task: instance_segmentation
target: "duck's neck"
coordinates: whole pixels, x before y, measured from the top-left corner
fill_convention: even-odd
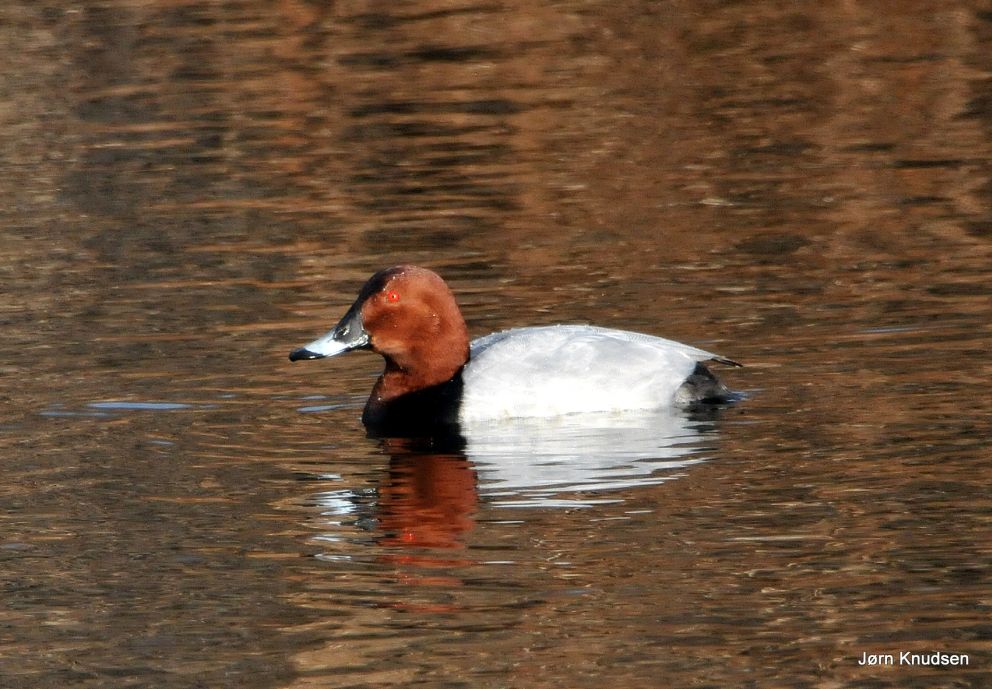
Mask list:
[[[386,404],[405,395],[441,385],[455,377],[467,361],[467,352],[455,356],[424,358],[418,358],[422,361],[431,361],[431,366],[404,366],[387,356],[385,370],[375,383],[370,400],[376,400],[381,404]]]

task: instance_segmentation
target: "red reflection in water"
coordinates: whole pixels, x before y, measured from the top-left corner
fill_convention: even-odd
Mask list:
[[[478,505],[475,470],[467,459],[459,455],[429,454],[397,457],[392,458],[388,475],[379,490],[380,525],[386,535],[378,542],[386,547],[455,549],[464,547],[462,537],[474,527],[474,514]],[[419,556],[409,555],[403,557],[409,562],[416,562]],[[435,558],[428,558],[432,565],[442,564]]]

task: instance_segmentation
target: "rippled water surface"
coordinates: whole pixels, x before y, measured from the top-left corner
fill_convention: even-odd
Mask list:
[[[105,0],[87,3],[6,1],[0,9],[0,324],[0,453],[0,685],[17,689],[124,687],[328,688],[333,687],[984,687],[992,685],[992,396],[992,12],[981,3],[577,2],[185,2]],[[291,365],[285,355],[332,325],[372,271],[403,261],[439,270],[456,291],[473,337],[515,325],[584,321],[677,338],[746,363],[720,373],[746,400],[706,416],[663,413],[482,424],[455,447],[366,438],[358,416],[381,362],[368,354]],[[900,665],[902,652],[967,654],[968,665]],[[865,654],[894,655],[893,665],[859,665]]]

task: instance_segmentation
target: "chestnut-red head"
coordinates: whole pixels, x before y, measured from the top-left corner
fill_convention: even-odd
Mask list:
[[[466,325],[451,291],[439,275],[429,270],[414,266],[397,266],[377,272],[365,283],[354,303],[334,328],[324,336],[290,354],[290,360],[324,358],[355,349],[371,349],[385,357],[386,367],[373,392],[373,398],[385,401],[410,392],[441,384],[454,377],[469,358],[469,340]]]

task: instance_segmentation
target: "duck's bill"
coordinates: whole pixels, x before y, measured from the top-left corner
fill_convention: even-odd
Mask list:
[[[355,348],[344,343],[333,339],[332,334],[331,333],[300,348],[292,351],[289,355],[290,361],[317,359],[335,356]]]
[[[362,324],[360,313],[353,308],[330,332],[318,339],[290,353],[288,358],[292,361],[316,359],[331,357],[352,350],[370,347],[370,339]]]

